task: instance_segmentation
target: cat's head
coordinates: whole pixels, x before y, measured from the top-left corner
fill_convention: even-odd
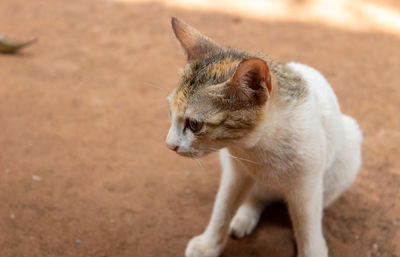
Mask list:
[[[263,108],[271,92],[271,78],[268,65],[264,60],[248,53],[230,48],[222,47],[190,26],[176,18],[172,18],[172,28],[178,40],[186,53],[188,62],[181,72],[181,80],[179,85],[168,98],[171,109],[171,126],[166,141],[168,147],[183,156],[200,157],[206,154],[228,146],[246,138],[260,122]]]

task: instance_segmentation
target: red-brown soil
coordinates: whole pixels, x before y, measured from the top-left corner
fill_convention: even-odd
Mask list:
[[[165,147],[164,139],[169,126],[169,111],[165,98],[178,81],[177,71],[186,61],[170,28],[170,15],[180,17],[219,42],[236,47],[262,51],[275,59],[302,62],[317,68],[326,76],[337,93],[343,112],[357,118],[364,133],[363,166],[357,181],[341,198],[325,211],[324,232],[332,257],[400,256],[400,117],[400,35],[375,32],[355,32],[313,23],[273,23],[226,15],[176,9],[159,4],[126,4],[95,0],[78,1],[46,0],[29,1],[19,0],[1,0],[0,5],[0,32],[14,38],[27,39],[38,36],[40,42],[17,55],[0,55],[0,257],[79,257],[118,257],[183,256],[186,244],[191,237],[202,232],[209,218],[220,175],[217,155],[206,156],[202,166],[193,160],[180,157]],[[278,204],[267,208],[256,232],[244,240],[231,240],[222,256],[289,257],[295,256],[295,244],[288,215],[283,205]]]

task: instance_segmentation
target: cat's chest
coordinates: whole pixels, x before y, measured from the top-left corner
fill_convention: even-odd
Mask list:
[[[290,184],[293,179],[298,176],[299,170],[299,161],[296,160],[299,159],[295,156],[292,156],[292,158],[288,158],[282,159],[278,156],[274,155],[265,156],[263,165],[253,165],[246,170],[254,179],[260,183],[273,188],[280,189],[280,187],[286,187],[287,184]]]
[[[300,151],[296,151],[293,149],[289,149],[281,150],[283,149],[265,150],[242,155],[244,160],[238,160],[243,169],[258,182],[267,186],[279,189],[279,187],[285,186],[293,180],[298,175],[302,160],[302,155]]]

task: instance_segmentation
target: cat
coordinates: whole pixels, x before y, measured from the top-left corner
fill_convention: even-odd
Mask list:
[[[250,234],[255,227],[266,204],[274,200],[284,200],[287,204],[296,240],[298,257],[328,257],[328,250],[323,234],[322,223],[323,209],[335,200],[355,179],[361,165],[362,132],[354,119],[341,113],[337,99],[329,83],[317,70],[299,63],[279,63],[254,53],[221,46],[181,20],[173,17],[171,22],[173,30],[187,56],[187,63],[181,72],[181,83],[168,97],[171,110],[171,124],[166,141],[168,147],[182,156],[199,158],[209,153],[219,151],[222,169],[222,177],[209,224],[203,233],[189,241],[185,253],[186,257],[216,257],[221,254],[230,235],[240,238]]]

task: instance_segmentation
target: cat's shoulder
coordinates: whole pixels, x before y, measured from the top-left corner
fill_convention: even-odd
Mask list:
[[[307,82],[301,72],[298,71],[290,65],[293,63],[287,63],[289,64],[274,62],[270,62],[269,64],[271,72],[278,85],[279,94],[291,102],[294,100],[302,100],[306,98],[308,94]]]
[[[331,86],[325,77],[316,69],[304,64],[291,62],[287,64],[287,66],[302,77],[303,82],[306,87],[309,94],[313,96],[315,103],[320,111],[325,113],[331,113],[333,109],[335,114],[337,109],[338,111],[339,109],[337,98]]]
[[[318,97],[329,96],[334,95],[333,91],[330,85],[324,76],[319,71],[314,68],[304,64],[295,62],[290,62],[285,64],[272,64],[272,70],[273,74],[278,81],[278,85],[280,94],[287,98],[290,98],[291,101],[295,100],[300,101],[306,99],[309,94],[320,96]]]
[[[321,97],[324,95],[332,97],[335,95],[331,86],[327,80],[323,75],[323,74],[314,68],[304,64],[292,62],[287,64],[288,67],[301,76],[308,90],[315,93]]]
[[[295,62],[291,62],[286,64],[287,67],[296,73],[300,76],[301,76],[308,86],[312,86],[316,84],[328,84],[328,83],[324,76],[323,76],[321,72],[314,68],[304,64]]]

